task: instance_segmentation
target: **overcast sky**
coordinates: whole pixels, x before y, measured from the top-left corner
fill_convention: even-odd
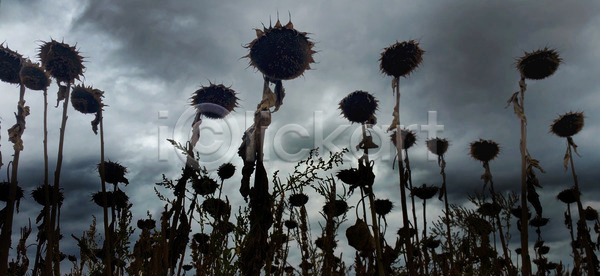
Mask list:
[[[337,109],[338,102],[349,93],[358,90],[370,91],[379,101],[377,130],[390,123],[394,103],[391,88],[391,78],[380,73],[378,60],[383,49],[398,41],[417,40],[425,52],[421,66],[409,77],[400,80],[402,125],[412,125],[418,136],[417,146],[410,150],[414,184],[441,185],[437,162],[428,160],[424,142],[429,134],[421,129],[435,118],[444,131],[436,134],[451,141],[446,155],[449,199],[452,204],[464,204],[468,193],[481,190],[482,165],[468,156],[469,143],[480,138],[496,140],[502,147],[501,155],[490,164],[497,189],[504,192],[520,190],[519,122],[511,108],[505,109],[506,101],[518,88],[519,73],[515,68],[515,59],[530,51],[545,47],[556,48],[564,61],[554,75],[542,81],[529,81],[525,104],[528,121],[528,144],[531,155],[539,160],[548,173],[537,175],[544,189],[540,191],[544,213],[552,219],[542,234],[552,248],[548,257],[552,261],[572,262],[560,249],[568,245],[568,233],[562,222],[563,204],[554,198],[558,192],[573,185],[570,173],[561,166],[566,142],[548,132],[549,126],[559,115],[571,111],[584,111],[585,127],[574,139],[581,155],[575,161],[585,204],[599,209],[600,202],[593,199],[599,192],[597,166],[600,161],[600,148],[595,143],[600,130],[599,89],[600,56],[599,48],[600,3],[593,1],[564,2],[484,1],[356,1],[351,4],[347,1],[60,1],[0,1],[0,40],[26,57],[36,60],[39,46],[52,38],[78,47],[85,59],[85,84],[105,91],[105,128],[106,158],[128,166],[130,184],[123,189],[132,197],[134,221],[144,217],[147,209],[158,219],[162,205],[152,189],[163,173],[174,179],[178,177],[182,163],[164,139],[174,137],[185,143],[193,113],[189,106],[189,98],[196,89],[214,83],[228,85],[239,94],[239,107],[224,121],[206,122],[198,149],[205,155],[205,165],[213,169],[230,160],[240,168],[241,160],[235,153],[247,124],[246,112],[253,112],[261,97],[262,75],[248,64],[246,45],[256,37],[254,29],[276,22],[278,16],[284,24],[291,18],[295,28],[308,33],[315,46],[315,64],[299,78],[284,82],[286,96],[281,110],[274,114],[267,135],[267,173],[280,169],[283,177],[299,159],[306,157],[304,150],[319,146],[326,151],[354,147],[358,141],[358,126],[348,124]],[[70,108],[67,128],[62,180],[66,199],[62,209],[62,231],[66,238],[60,248],[69,254],[78,253],[69,234],[79,235],[90,225],[92,213],[100,217],[101,209],[90,201],[90,195],[101,188],[95,167],[100,159],[99,137],[90,130],[91,115],[81,114]],[[25,145],[20,164],[20,185],[29,192],[43,182],[42,128],[42,92],[27,91],[26,100],[31,109],[23,139]],[[400,205],[396,171],[392,171],[393,154],[386,133],[375,130],[374,135],[382,150],[375,152],[376,195]],[[19,88],[2,83],[0,87],[1,149],[6,167],[13,153],[5,132],[13,122]],[[50,170],[54,171],[61,111],[52,107],[49,111]],[[40,208],[28,196],[21,204],[13,232],[37,215]],[[242,202],[238,192],[240,175],[236,175],[223,189],[235,205]],[[399,206],[388,219],[390,230],[402,226]],[[428,210],[432,220],[441,214],[442,202],[433,202]],[[54,106],[57,87],[54,82],[49,90],[49,103]],[[518,233],[514,233],[510,249],[518,247]],[[320,219],[316,209],[311,216],[313,224]],[[356,166],[354,161],[347,161],[343,167]],[[387,240],[393,240],[394,231],[388,231]],[[346,243],[342,230],[338,239]],[[319,136],[329,143],[320,143]]]

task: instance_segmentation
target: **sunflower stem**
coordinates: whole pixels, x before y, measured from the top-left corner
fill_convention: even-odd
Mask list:
[[[105,178],[105,171],[104,148],[104,140],[103,121],[102,106],[99,110],[100,124],[100,135],[101,157],[100,169],[99,169],[101,181],[102,190],[103,198],[103,217],[105,236],[105,255],[106,269],[107,275],[112,275],[112,266],[111,262],[112,256],[112,251],[111,232],[109,228],[108,217],[108,212],[107,207],[108,203],[107,196]],[[113,210],[113,223],[114,221],[114,208]]]
[[[510,263],[510,257],[509,257],[507,245],[504,237],[504,233],[502,229],[502,224],[500,219],[500,215],[499,213],[495,215],[496,224],[498,225],[498,230],[505,260]],[[486,174],[489,175],[490,192],[492,197],[492,202],[497,205],[497,196],[494,189],[494,186],[489,165],[489,162],[485,161],[487,162],[483,162],[483,166],[486,170]]]
[[[598,260],[594,258],[595,256],[591,247],[591,243],[590,239],[589,232],[585,218],[584,211],[581,201],[581,195],[575,170],[574,165],[572,150],[572,145],[571,141],[568,141],[568,152],[570,164],[574,182],[575,192],[578,196],[577,197],[577,205],[579,214],[578,229],[578,233],[583,240],[584,247],[586,255],[587,263],[586,261],[588,275],[592,276],[597,275],[596,265],[598,262]],[[580,229],[584,231],[579,231]]]
[[[16,139],[17,143],[20,141],[21,145],[14,144],[14,152],[12,164],[12,172],[10,177],[9,194],[6,206],[6,221],[4,222],[0,236],[0,275],[8,275],[8,258],[11,245],[12,228],[15,208],[16,194],[18,186],[18,168],[20,155],[20,151],[22,151],[22,142],[21,137],[25,129],[25,118],[26,114],[24,113],[25,103],[24,97],[25,91],[25,86],[21,84],[20,87],[20,94],[17,108],[16,119],[17,122],[15,126],[18,126]]]
[[[526,121],[524,103],[524,96],[526,89],[525,76],[522,75],[520,82],[519,80],[520,92],[519,97],[522,116],[520,116],[520,122],[521,138],[520,142],[521,164],[521,220],[520,218],[521,225],[521,251],[522,267],[521,271],[523,276],[528,276],[532,274],[528,243],[528,222],[527,183],[526,179],[527,169],[527,136]]]
[[[399,78],[395,77],[394,81],[396,85],[392,88],[395,88],[396,103],[394,110],[397,114],[398,120],[398,124],[396,125],[396,129],[397,133],[396,138],[397,139],[396,144],[399,178],[400,182],[401,202],[403,223],[403,227],[410,233],[410,226],[406,200],[406,194],[407,180],[404,176],[404,169],[402,149],[402,139],[400,123],[400,116],[399,107],[400,101]],[[413,246],[410,238],[402,238],[403,240],[406,251],[406,265],[408,269],[409,275],[413,276],[417,275],[413,262]]]

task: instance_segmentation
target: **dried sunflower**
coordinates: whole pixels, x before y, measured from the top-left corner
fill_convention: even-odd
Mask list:
[[[292,194],[288,199],[290,204],[295,207],[300,207],[307,203],[309,198],[308,196],[302,193],[298,193],[300,194]]]
[[[233,164],[229,163],[223,163],[218,169],[217,173],[221,180],[225,180],[230,178],[234,175],[236,168]]]
[[[494,159],[498,154],[500,150],[499,145],[495,142],[491,140],[486,140],[480,139],[477,141],[475,141],[470,144],[470,154],[473,158],[482,162],[488,162]]]
[[[335,200],[331,202],[327,202],[323,207],[323,211],[326,216],[330,212],[333,217],[337,217],[342,215],[347,212],[348,206],[348,205],[345,201],[341,200]]]
[[[530,79],[536,80],[540,80],[550,76],[556,71],[558,67],[562,60],[559,56],[558,52],[553,49],[543,48],[545,49],[540,49],[533,52],[525,52],[525,55],[517,60],[517,68],[520,72],[523,77]]]
[[[21,82],[19,74],[22,64],[22,56],[16,52],[3,45],[5,44],[0,44],[0,80],[7,83],[16,84],[20,84]]]
[[[415,132],[412,131],[407,129],[401,129],[402,143],[402,149],[407,149],[413,146],[416,142],[416,136]],[[397,131],[394,131],[390,136],[390,138],[395,147],[396,145],[397,147],[397,141],[398,143],[397,136]]]
[[[192,187],[194,190],[194,192],[200,195],[205,196],[215,193],[215,192],[219,185],[218,185],[216,181],[211,178],[207,176],[203,176],[202,178],[198,179],[194,179],[192,182]]]
[[[384,49],[384,52],[381,53],[380,64],[380,68],[382,72],[390,76],[396,77],[396,78],[409,75],[413,70],[417,68],[422,61],[423,50],[419,48],[419,44],[413,40],[410,41],[398,42]]]
[[[231,209],[229,205],[224,201],[220,199],[216,198],[207,198],[202,204],[202,208],[210,215],[214,218],[224,217],[225,216],[229,216]]]
[[[95,89],[90,86],[86,87],[85,85],[78,85],[73,88],[71,95],[71,102],[74,109],[84,114],[90,114],[97,113],[103,105],[101,100],[104,92],[98,89]]]
[[[44,185],[39,186],[34,190],[33,190],[31,194],[35,201],[39,204],[43,206],[45,205],[45,196],[47,192],[49,196],[50,204],[53,200],[53,187],[47,184]],[[61,205],[64,199],[64,196],[61,190],[58,193],[58,204]]]
[[[393,207],[393,203],[390,200],[386,199],[378,199],[374,201],[375,212],[379,215],[382,216],[384,216],[390,213]]]
[[[116,185],[119,183],[129,184],[128,179],[124,176],[128,172],[126,168],[117,162],[109,161],[104,163],[104,167],[105,171],[104,172],[105,176],[104,177],[106,182]],[[99,172],[100,172],[101,164],[100,162],[97,166]]]
[[[567,204],[569,204],[577,202],[577,198],[579,197],[580,193],[575,187],[571,187],[573,188],[566,189],[562,191],[557,195],[557,199]]]
[[[501,212],[502,208],[498,203],[494,203],[486,202],[481,204],[479,208],[478,207],[477,212],[484,216],[493,217],[497,215]]]
[[[0,185],[0,201],[8,202],[8,199],[10,184],[9,182],[1,182]],[[18,200],[24,197],[24,192],[22,188],[18,186],[17,185],[16,196],[16,200]]]
[[[316,52],[312,50],[314,43],[310,41],[305,32],[300,32],[295,29],[291,21],[284,26],[278,20],[275,26],[256,30],[257,37],[245,47],[250,49],[250,53],[246,56],[250,59],[250,64],[270,79],[279,80],[290,80],[302,75],[304,71],[310,69],[310,63],[315,63],[312,55]]]
[[[286,220],[284,223],[285,226],[289,229],[293,229],[297,227],[298,225],[296,221],[292,220]]]
[[[342,111],[342,115],[347,119],[352,122],[363,123],[373,118],[376,110],[378,106],[378,101],[370,93],[363,91],[358,90],[351,93],[341,100],[339,104],[339,109]]]
[[[549,219],[548,218],[544,218],[539,216],[536,216],[536,217],[532,219],[529,221],[529,225],[530,225],[534,227],[542,227],[546,225],[549,221]]]
[[[438,138],[434,138],[426,141],[427,147],[429,151],[439,156],[444,155],[448,148],[449,144],[447,140],[445,139]]]
[[[43,66],[50,74],[53,77],[60,82],[73,83],[75,79],[79,80],[79,77],[83,75],[83,71],[85,67],[83,64],[83,58],[79,53],[76,48],[65,43],[56,41],[52,39],[50,42],[46,42],[39,48],[39,56]]]
[[[209,86],[205,87],[204,86],[194,92],[191,98],[192,102],[191,104],[196,107],[197,111],[208,118],[215,119],[222,119],[237,107],[237,103],[238,99],[234,90],[221,84],[217,85],[211,83]]]
[[[351,169],[345,169],[341,170],[336,174],[337,178],[346,184],[351,185],[355,185],[359,182],[360,178],[360,176],[358,170],[354,168],[349,168]]]
[[[435,196],[439,190],[439,187],[433,186],[425,186],[427,185],[423,183],[421,187],[413,187],[411,191],[412,194],[423,200],[429,199]]]
[[[554,120],[551,126],[551,132],[560,137],[568,137],[572,136],[576,134],[581,130],[584,125],[584,116],[582,112],[570,112],[560,116],[558,119]]]
[[[41,68],[39,64],[27,60],[24,61],[19,74],[22,84],[29,89],[34,90],[44,90],[50,85],[50,81],[49,74]]]

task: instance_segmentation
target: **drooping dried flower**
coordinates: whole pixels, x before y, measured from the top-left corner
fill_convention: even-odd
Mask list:
[[[229,205],[224,201],[220,199],[216,198],[207,198],[202,204],[202,206],[203,210],[214,218],[218,218],[222,217],[227,216],[230,214],[231,209]]]
[[[57,81],[69,83],[73,83],[75,79],[79,80],[79,77],[83,75],[83,70],[85,67],[83,64],[83,58],[75,48],[63,42],[59,42],[52,39],[50,42],[46,42],[39,48],[39,56],[43,66]]]
[[[548,218],[544,218],[539,216],[536,216],[536,217],[532,219],[529,221],[529,225],[530,225],[534,227],[542,227],[546,225],[549,221],[549,219]]]
[[[439,190],[439,187],[435,186],[425,186],[427,185],[423,183],[421,187],[413,187],[411,193],[419,198],[423,200],[429,199],[436,195]]]
[[[250,42],[246,47],[250,49],[250,53],[246,57],[250,58],[250,64],[266,76],[272,79],[281,80],[290,80],[302,75],[304,71],[310,69],[310,63],[315,63],[312,55],[316,52],[312,50],[314,43],[309,40],[306,33],[297,31],[293,26],[291,21],[284,26],[278,20],[275,26],[256,30],[257,38]]]
[[[298,225],[296,221],[292,220],[286,220],[284,223],[284,224],[287,228],[291,230],[291,229],[295,229]]]
[[[416,140],[416,134],[412,131],[407,129],[403,129],[401,130],[402,142],[402,149],[407,149],[411,147],[415,144]],[[397,131],[395,131],[391,134],[390,138],[395,147],[397,145],[398,140],[397,135]]]
[[[390,76],[396,77],[406,76],[410,74],[413,70],[417,68],[422,61],[423,50],[419,48],[419,43],[412,40],[408,41],[398,42],[384,49],[384,52],[381,53],[380,64],[380,68],[382,72]]]
[[[326,215],[330,212],[333,217],[337,217],[342,215],[346,212],[348,208],[348,204],[345,201],[341,200],[335,200],[331,202],[327,202],[323,207],[323,211]]]
[[[351,93],[341,100],[339,104],[339,108],[342,112],[342,115],[347,119],[352,122],[363,123],[374,117],[375,112],[378,106],[378,101],[370,93],[363,91],[358,90]]]
[[[43,206],[45,205],[46,199],[46,193],[48,193],[49,197],[49,202],[50,204],[53,200],[53,187],[47,184],[45,185],[38,186],[35,190],[33,190],[31,194],[35,201],[39,204]],[[64,198],[62,191],[58,191],[58,205],[62,205]]]
[[[558,119],[554,120],[551,126],[551,132],[560,137],[568,137],[572,136],[576,134],[581,130],[584,125],[584,116],[582,112],[570,112],[560,116]]]
[[[479,208],[478,207],[477,212],[484,216],[493,217],[494,217],[499,214],[502,209],[500,205],[496,203],[494,203],[486,202],[481,204]]]
[[[493,231],[493,227],[492,226],[488,221],[484,219],[474,215],[471,215],[465,219],[468,227],[475,233],[482,236],[487,235]]]
[[[22,84],[29,89],[34,90],[44,90],[49,86],[51,81],[48,73],[41,68],[39,64],[33,63],[29,60],[25,60],[22,64],[21,70],[20,70],[19,74]]]
[[[225,180],[230,178],[234,175],[236,168],[232,163],[223,163],[218,169],[217,173],[221,180]]]
[[[113,192],[113,198],[115,206],[113,206],[117,209],[124,209],[127,207],[129,198],[122,190],[118,189]]]
[[[590,206],[587,206],[585,210],[584,208],[584,213],[585,219],[589,221],[593,221],[598,220],[598,214],[597,210],[596,210]]]
[[[517,60],[517,68],[520,72],[523,77],[530,79],[536,80],[540,80],[550,76],[556,71],[558,67],[562,60],[559,56],[558,52],[553,49],[543,48],[545,49],[540,49],[533,52],[525,52],[525,55]]]
[[[488,162],[494,159],[498,154],[500,150],[499,145],[495,142],[491,140],[486,140],[480,139],[477,141],[475,141],[470,144],[470,155],[475,159],[482,162]]]
[[[325,248],[325,239],[322,237],[320,237],[315,240],[315,244],[319,249],[324,250]],[[335,249],[337,246],[337,242],[334,240],[330,240],[329,244],[329,248],[331,249]]]
[[[307,203],[309,198],[308,196],[302,193],[297,193],[299,194],[292,194],[289,198],[289,202],[292,206],[296,207],[300,207]]]
[[[7,83],[14,84],[21,84],[19,73],[21,69],[22,60],[22,56],[16,52],[3,45],[5,44],[0,44],[0,80]]]
[[[349,168],[351,169],[345,169],[341,170],[336,174],[337,178],[346,184],[351,185],[355,185],[359,182],[360,178],[359,177],[358,170],[354,168]]]
[[[78,85],[73,88],[71,95],[71,102],[74,109],[84,114],[90,114],[97,113],[103,105],[102,103],[103,91],[95,89],[90,86],[86,87],[85,85]]]
[[[211,83],[209,86],[200,88],[194,92],[191,98],[191,105],[195,106],[197,111],[208,118],[215,119],[222,119],[231,112],[238,106],[237,103],[238,99],[234,90],[221,84],[217,85]]]
[[[571,187],[571,188],[563,190],[557,195],[557,199],[567,204],[569,204],[577,202],[578,196],[579,198],[580,193],[575,187]]]
[[[435,137],[437,138],[430,139],[426,141],[427,147],[429,151],[439,156],[444,155],[448,148],[449,144],[447,140],[439,138]]]
[[[384,216],[390,213],[393,207],[393,203],[390,200],[386,199],[378,199],[374,201],[375,212],[379,215]]]
[[[127,168],[117,162],[109,161],[104,162],[104,178],[105,182],[116,185],[119,183],[129,184],[128,179],[124,176],[128,172]],[[100,162],[97,166],[99,172],[100,172],[101,164]]]
[[[205,196],[215,193],[215,192],[219,185],[218,185],[216,181],[211,178],[207,176],[204,176],[198,179],[194,179],[192,182],[192,187],[194,190],[194,192],[200,195]]]
[[[98,205],[98,206],[103,207],[109,208],[114,206],[114,199],[113,194],[111,191],[103,192],[100,191],[95,193],[92,196],[92,201]],[[106,204],[104,204],[104,194],[106,194]]]
[[[1,182],[0,185],[0,201],[8,202],[9,193],[10,183],[8,182]],[[22,188],[18,186],[17,185],[16,196],[16,200],[18,200],[24,197],[24,192]]]

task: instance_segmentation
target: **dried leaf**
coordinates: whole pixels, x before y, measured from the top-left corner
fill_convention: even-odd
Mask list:
[[[92,121],[91,122],[93,132],[97,135],[98,133],[98,126],[100,122],[101,118],[100,117],[100,112],[97,112],[95,115],[95,119]]]
[[[66,99],[67,91],[67,87],[62,85],[59,85],[59,91],[57,93],[57,103],[55,107],[58,107],[61,101]]]
[[[567,149],[563,158],[563,164],[566,171],[568,169],[568,165],[570,154],[568,148]]]
[[[192,125],[192,136],[190,142],[192,148],[194,148],[199,140],[200,138],[200,126],[202,122],[201,118],[201,114],[202,113],[198,112]]]
[[[507,105],[504,107],[507,108],[514,102],[518,103],[518,95],[519,91],[515,92],[514,92],[507,102]]]
[[[274,112],[278,111],[283,102],[283,98],[285,97],[285,90],[283,87],[282,82],[281,80],[277,80],[275,83],[275,91],[276,99]]]
[[[581,156],[577,151],[577,147],[578,147],[574,142],[572,138],[573,137],[568,137],[567,140],[569,144],[573,149],[573,150],[577,155],[577,156],[581,157]]]
[[[399,120],[399,114],[398,107],[397,105],[394,109],[393,114],[393,120],[391,124],[387,130],[388,131],[390,131],[398,128],[400,123]]]
[[[540,172],[545,173],[545,170],[539,165],[539,161],[535,159],[531,158],[531,157],[528,153],[526,156],[526,161],[529,167],[532,167],[538,169]]]

